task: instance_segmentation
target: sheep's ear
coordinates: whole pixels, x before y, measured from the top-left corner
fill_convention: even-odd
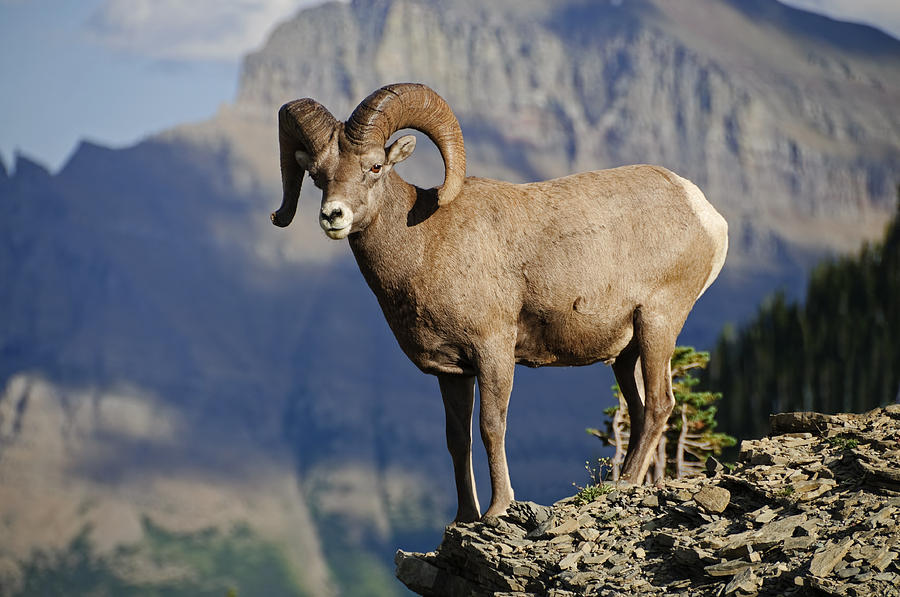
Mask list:
[[[296,150],[295,153],[295,158],[300,167],[308,171],[312,161],[310,154],[302,150]]]
[[[386,151],[386,160],[388,164],[393,165],[402,161],[409,157],[415,148],[416,144],[416,138],[412,135],[406,135],[401,137],[388,147]]]

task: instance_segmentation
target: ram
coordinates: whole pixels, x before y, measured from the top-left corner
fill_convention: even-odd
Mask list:
[[[361,102],[345,123],[337,121],[320,103],[308,98],[287,103],[279,110],[279,138],[283,193],[282,206],[270,217],[276,226],[287,226],[295,215],[304,171],[323,192],[318,222],[331,239],[349,238],[350,247],[402,350],[423,372],[437,376],[445,408],[447,443],[454,469],[458,498],[457,522],[480,519],[471,459],[475,380],[479,386],[480,430],[488,458],[492,495],[486,516],[502,515],[513,499],[505,451],[506,418],[516,363],[533,367],[586,365],[601,361],[610,364],[626,400],[632,428],[621,478],[641,483],[674,404],[669,363],[677,336],[696,300],[720,273],[727,252],[727,224],[694,184],[659,166],[635,165],[578,174],[543,182],[517,184],[465,176],[465,151],[461,129],[449,106],[436,92],[419,83],[385,85]],[[404,181],[393,168],[413,152],[416,138],[408,134],[386,146],[393,133],[406,128],[420,130],[436,144],[444,161],[445,177],[441,187],[423,190]]]

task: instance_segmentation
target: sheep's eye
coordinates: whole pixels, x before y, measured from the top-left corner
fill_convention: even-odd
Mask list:
[[[372,173],[376,174],[380,173],[380,172],[382,168],[382,164],[375,164],[369,169]]]

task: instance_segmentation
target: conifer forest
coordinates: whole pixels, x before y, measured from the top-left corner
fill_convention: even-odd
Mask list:
[[[703,376],[703,386],[722,393],[719,418],[722,430],[740,438],[760,437],[768,431],[768,414],[788,411],[859,412],[900,401],[900,209],[900,204],[881,241],[865,244],[857,254],[830,259],[817,266],[810,276],[804,300],[797,302],[788,300],[783,293],[777,293],[762,304],[754,319],[738,329],[727,328],[722,332]]]

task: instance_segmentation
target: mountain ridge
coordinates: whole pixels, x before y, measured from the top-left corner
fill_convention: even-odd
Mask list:
[[[470,173],[522,181],[635,162],[660,163],[694,180],[737,227],[748,226],[754,238],[780,238],[804,248],[846,250],[878,232],[894,206],[892,172],[900,171],[900,120],[889,106],[900,99],[900,41],[882,41],[891,59],[876,61],[837,54],[832,46],[804,46],[784,33],[750,22],[730,3],[629,2],[620,5],[569,3],[555,11],[529,4],[516,19],[542,14],[545,20],[508,27],[508,3],[496,3],[469,16],[453,2],[432,7],[413,0],[326,4],[278,26],[265,46],[245,59],[235,106],[246,113],[272,113],[287,98],[313,96],[341,118],[372,90],[385,83],[406,78],[431,84],[455,109],[467,141]],[[733,246],[732,262],[773,257],[738,236]],[[863,233],[835,239],[832,222],[857,218]],[[779,5],[778,11],[803,24],[816,16]],[[562,37],[555,29],[579,26],[592,35]],[[700,26],[704,12],[728,27]],[[569,43],[583,51],[573,56]]]
[[[386,569],[393,547],[430,548],[451,514],[452,476],[443,444],[443,415],[434,379],[421,375],[403,356],[345,246],[322,236],[314,214],[319,192],[306,180],[297,221],[287,230],[274,230],[267,216],[280,199],[275,109],[287,100],[311,95],[343,119],[362,98],[383,83],[416,78],[432,85],[452,103],[466,134],[469,174],[522,181],[630,162],[661,162],[694,179],[730,220],[734,250],[724,272],[690,317],[681,342],[709,344],[723,322],[748,315],[769,289],[794,284],[822,251],[837,251],[880,233],[891,200],[900,126],[893,110],[900,83],[896,64],[801,44],[788,34],[753,25],[729,4],[645,2],[595,5],[573,1],[568,17],[546,2],[499,3],[359,0],[310,8],[276,29],[265,46],[247,58],[237,99],[208,121],[180,126],[118,151],[85,141],[55,175],[23,155],[0,177],[0,276],[11,281],[0,294],[0,378],[0,478],[16,478],[28,464],[10,454],[33,456],[35,468],[48,464],[29,451],[63,429],[76,430],[72,454],[83,460],[50,476],[56,485],[23,487],[22,495],[66,495],[67,484],[81,491],[96,471],[163,476],[169,465],[233,478],[210,493],[228,504],[243,504],[272,480],[247,489],[243,473],[258,466],[288,478],[276,493],[309,513],[310,525],[282,513],[280,542],[296,536],[327,569],[312,586],[352,595],[351,578],[365,570],[381,570],[380,594],[392,594]],[[508,442],[512,478],[520,498],[554,500],[569,490],[596,442],[582,433],[585,417],[601,418],[610,371],[600,367],[517,372]],[[429,143],[422,143],[401,170],[404,177],[426,187],[442,180],[442,162]],[[580,55],[572,54],[581,35],[559,33],[577,22],[593,37]],[[14,435],[15,421],[31,417],[67,423],[21,427],[36,434]],[[111,475],[112,502],[140,492]],[[21,378],[51,398],[22,402]],[[175,446],[153,444],[169,436],[146,436],[153,425],[176,434]],[[110,412],[126,437],[105,444]],[[2,545],[0,567],[28,557]],[[696,28],[692,14],[709,12],[714,26]],[[356,569],[340,569],[343,552],[352,553]],[[476,450],[476,476],[486,477],[482,453]],[[241,522],[237,516],[214,520],[219,529]],[[335,363],[347,363],[345,376],[330,376]],[[166,532],[176,532],[183,519],[174,515]],[[23,534],[21,521],[0,531]],[[190,513],[190,490],[179,498]]]

